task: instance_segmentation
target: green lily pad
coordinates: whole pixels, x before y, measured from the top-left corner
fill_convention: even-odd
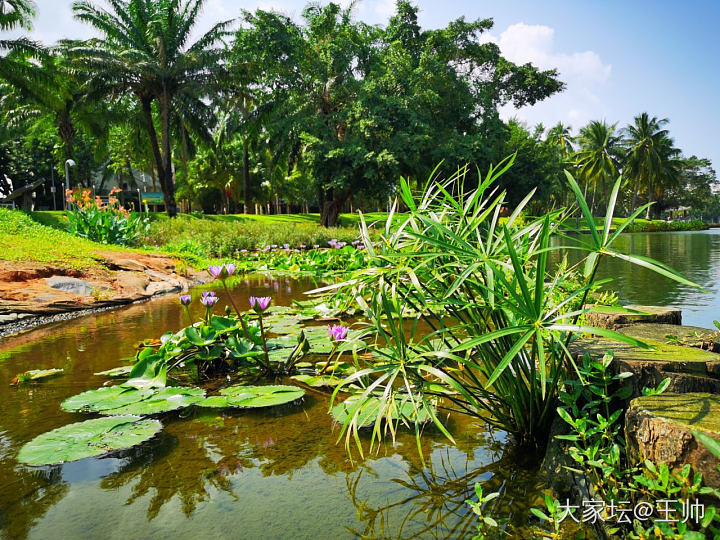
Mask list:
[[[274,406],[289,403],[304,396],[305,391],[299,387],[282,385],[252,386],[235,385],[221,390],[220,394],[226,397],[230,406],[254,408]]]
[[[94,375],[99,376],[104,376],[112,378],[118,378],[126,376],[130,373],[133,368],[132,364],[127,366],[122,366],[114,368],[104,371],[94,373]]]
[[[200,400],[194,404],[198,406],[206,408],[225,408],[230,406],[228,400],[226,396],[211,396]]]
[[[336,421],[344,424],[349,418],[354,417],[357,413],[357,425],[360,427],[366,427],[375,424],[378,414],[382,411],[383,419],[387,414],[386,410],[381,411],[381,401],[377,396],[369,396],[365,398],[359,406],[359,413],[357,407],[362,398],[359,394],[348,398],[344,401],[332,407],[331,414]],[[401,420],[412,422],[425,423],[430,417],[428,411],[423,408],[417,411],[416,410],[409,398],[396,398],[394,407],[390,415],[393,420]]]
[[[51,377],[64,373],[64,369],[60,368],[50,368],[52,369],[38,370],[29,370],[23,373],[18,374],[13,380],[13,384],[18,384],[23,382],[34,381],[40,379]]]
[[[100,456],[113,451],[130,448],[149,439],[162,429],[160,421],[127,415],[94,419],[68,425],[40,435],[22,447],[18,456],[19,462],[34,466],[47,465],[79,460],[84,458]]]
[[[204,398],[204,391],[199,388],[177,387],[166,387],[154,393],[148,398],[114,409],[99,412],[104,415],[122,415],[126,414],[137,415],[149,415],[167,412],[187,407],[198,402]]]
[[[329,375],[319,375],[319,376],[304,374],[300,374],[290,377],[293,379],[313,387],[334,387],[341,383],[343,379]]]
[[[167,387],[159,389],[140,389],[123,385],[119,385],[87,391],[67,399],[60,405],[63,409],[72,412],[97,412],[104,415],[120,415],[124,414],[147,415],[170,411],[186,407],[204,398],[204,392],[201,388],[183,387]]]

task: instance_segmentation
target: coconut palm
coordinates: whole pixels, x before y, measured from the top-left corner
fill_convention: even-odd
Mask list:
[[[676,160],[680,152],[676,149],[668,131],[665,127],[670,121],[666,118],[651,117],[645,112],[634,118],[633,123],[624,129],[628,149],[625,161],[625,176],[634,182],[632,205],[633,210],[637,207],[637,198],[641,189],[647,190],[648,202],[652,203],[657,193],[662,190],[664,184],[672,184],[677,173]],[[651,208],[648,207],[646,218],[650,217]]]
[[[547,136],[547,140],[559,147],[563,160],[567,160],[574,152],[575,137],[572,136],[571,131],[571,127],[560,122],[559,121],[556,125],[549,129]]]
[[[72,51],[85,70],[93,74],[111,96],[132,95],[140,102],[145,129],[149,138],[167,212],[171,217],[177,214],[172,161],[172,146],[173,116],[178,114],[178,108],[200,110],[206,109],[201,100],[207,96],[222,67],[223,49],[218,47],[231,21],[220,22],[191,45],[188,40],[206,0],[110,0],[108,11],[89,1],[76,1],[73,6],[76,18],[93,26],[103,38],[92,40]],[[160,137],[157,132],[154,115],[154,104],[159,117]]]
[[[35,13],[35,3],[31,0],[0,0],[0,31],[6,31],[20,29],[31,30],[31,21]],[[2,39],[0,36],[0,53],[16,52],[28,53],[37,51],[40,48],[38,44],[24,37],[17,39]]]
[[[597,187],[600,186],[601,196],[604,197],[608,183],[616,176],[619,168],[619,159],[622,151],[621,144],[622,139],[616,132],[616,124],[609,125],[604,121],[593,121],[580,130],[578,141],[580,146],[579,150],[575,155],[575,164],[577,168],[577,173],[584,182],[586,191],[588,186],[592,186],[592,196],[591,209],[594,210]]]

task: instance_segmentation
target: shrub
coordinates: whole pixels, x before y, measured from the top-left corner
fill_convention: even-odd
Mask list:
[[[146,218],[137,213],[130,212],[120,205],[118,199],[112,196],[119,190],[112,189],[107,204],[103,204],[99,197],[92,199],[90,195],[90,190],[77,191],[67,190],[66,195],[69,206],[67,214],[69,232],[81,237],[104,244],[125,245],[135,245],[142,239],[148,228],[148,223]]]
[[[273,245],[280,246],[287,244],[294,248],[302,246],[311,247],[315,245],[327,247],[330,241],[334,239],[350,243],[358,239],[360,234],[357,228],[325,228],[313,223],[270,223],[259,221],[222,221],[210,219],[200,219],[190,216],[179,216],[178,218],[157,220],[151,223],[149,231],[149,243],[173,251],[183,252],[187,251],[197,255],[203,255],[207,257],[236,257],[241,250],[249,250]]]

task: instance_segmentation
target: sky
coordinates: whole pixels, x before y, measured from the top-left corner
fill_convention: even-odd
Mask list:
[[[710,158],[716,170],[720,168],[720,35],[717,30],[720,13],[720,0],[542,0],[414,0],[420,9],[420,23],[423,28],[438,28],[463,15],[466,19],[492,18],[496,24],[484,39],[496,42],[507,59],[518,63],[531,62],[542,69],[557,68],[567,87],[565,91],[533,106],[516,110],[508,106],[502,112],[503,118],[516,117],[531,126],[541,122],[548,127],[560,121],[570,125],[576,130],[591,120],[604,120],[622,127],[642,112],[669,120],[670,134],[685,154]],[[31,36],[49,45],[61,38],[86,38],[92,35],[90,28],[72,18],[71,0],[36,0],[38,10]],[[198,29],[198,35],[217,21],[238,17],[241,10],[270,9],[285,13],[298,20],[306,2],[302,0],[207,0]],[[355,7],[355,17],[371,24],[385,24],[394,12],[395,0],[360,0]]]

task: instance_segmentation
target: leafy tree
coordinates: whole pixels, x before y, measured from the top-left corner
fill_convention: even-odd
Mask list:
[[[174,116],[181,107],[189,118],[205,108],[203,99],[209,92],[222,67],[220,62],[224,51],[216,46],[222,40],[231,21],[217,23],[205,34],[189,46],[189,39],[205,0],[113,0],[108,11],[88,1],[76,1],[73,6],[76,18],[93,26],[103,36],[74,49],[74,54],[86,71],[96,77],[100,87],[111,95],[134,96],[140,105],[167,211],[171,217],[177,213],[173,172],[171,133]],[[159,139],[155,125],[153,105],[156,106],[160,129]]]
[[[578,137],[579,149],[575,156],[575,165],[587,191],[588,186],[592,186],[592,195],[591,208],[594,212],[597,188],[600,187],[601,198],[605,200],[606,187],[611,184],[618,173],[622,153],[621,138],[616,129],[616,124],[609,125],[604,121],[593,121],[581,129]]]
[[[679,155],[680,151],[676,149],[668,131],[665,127],[670,121],[666,118],[651,117],[645,112],[633,118],[633,123],[625,127],[626,144],[628,149],[625,161],[625,176],[634,182],[632,205],[633,210],[637,207],[637,196],[642,188],[647,192],[648,202],[653,202],[657,193],[662,190],[664,186],[673,182],[677,175],[677,164],[676,159]],[[651,208],[648,208],[646,218],[650,218]]]
[[[408,2],[399,1],[397,14],[385,29],[353,21],[351,11],[332,3],[325,6],[311,5],[303,12],[304,24],[299,26],[283,15],[265,12],[245,13],[246,26],[238,34],[237,43],[242,43],[240,54],[253,59],[261,70],[259,83],[276,103],[271,126],[282,126],[289,139],[288,147],[297,149],[290,162],[302,161],[317,191],[323,225],[335,225],[339,211],[351,196],[378,198],[386,196],[395,187],[398,177],[420,178],[441,159],[446,159],[448,169],[471,161],[486,165],[500,157],[507,134],[497,112],[499,106],[511,102],[518,107],[539,101],[562,88],[554,70],[540,71],[529,64],[518,66],[501,57],[496,44],[482,43],[481,34],[493,26],[490,19],[468,22],[460,18],[442,29],[422,31],[417,24],[417,9]]]
[[[31,23],[36,11],[35,3],[31,0],[0,0],[0,31],[5,31],[17,29],[31,30]],[[17,39],[8,39],[0,37],[0,53],[10,53],[17,52],[25,54],[38,52],[41,48],[37,43],[25,37]],[[0,63],[10,61],[7,57],[0,56]]]

